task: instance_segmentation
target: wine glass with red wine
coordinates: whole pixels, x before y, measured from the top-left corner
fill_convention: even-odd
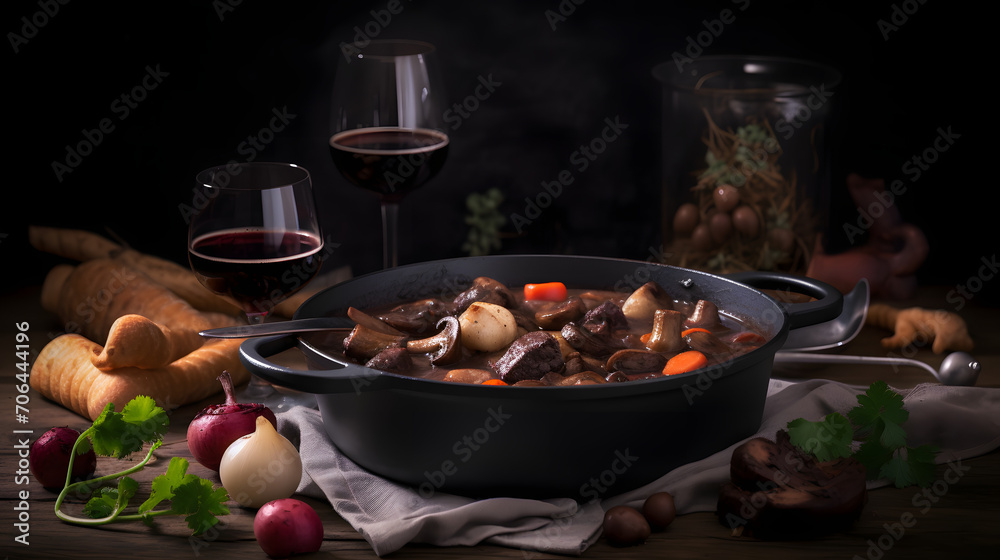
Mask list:
[[[332,128],[329,144],[332,160],[343,176],[353,185],[377,193],[381,202],[383,227],[383,264],[386,269],[398,265],[397,215],[401,199],[411,191],[425,184],[437,174],[446,159],[449,142],[440,107],[444,93],[437,73],[434,46],[424,42],[408,40],[373,40],[343,47],[333,87]]]
[[[299,290],[317,274],[321,266],[324,243],[315,208],[310,175],[305,168],[285,163],[235,163],[206,169],[197,175],[194,200],[199,211],[189,222],[188,249],[190,266],[202,284],[211,291],[232,301],[243,311],[250,324],[262,323],[276,305]],[[253,377],[250,389],[260,396],[265,383]]]

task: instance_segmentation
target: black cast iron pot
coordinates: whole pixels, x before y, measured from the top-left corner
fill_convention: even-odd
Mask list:
[[[678,466],[705,457],[755,433],[760,425],[774,355],[784,342],[789,329],[834,319],[841,311],[842,295],[829,285],[802,277],[753,272],[729,278],[648,262],[573,256],[493,256],[445,260],[404,266],[358,277],[314,295],[295,313],[295,318],[346,315],[347,307],[363,308],[428,297],[450,300],[481,275],[515,286],[536,282],[561,281],[571,288],[633,290],[648,281],[656,281],[676,298],[713,300],[723,312],[749,323],[769,339],[762,347],[720,366],[653,380],[566,387],[525,387],[485,386],[419,379],[374,370],[345,361],[311,335],[248,339],[241,347],[241,359],[251,372],[270,382],[299,391],[314,393],[330,440],[353,461],[376,474],[417,488],[422,495],[445,492],[469,496],[571,497],[584,502],[630,490],[653,481]],[[296,345],[307,355],[310,371],[290,370],[268,361],[267,357]],[[747,284],[762,288],[788,289],[817,298],[804,304],[781,304]]]

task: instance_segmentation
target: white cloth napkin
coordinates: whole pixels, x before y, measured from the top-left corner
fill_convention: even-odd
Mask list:
[[[534,551],[578,556],[600,537],[604,511],[614,505],[627,504],[639,507],[647,496],[658,491],[669,491],[674,497],[678,514],[715,511],[719,488],[728,479],[731,454],[738,443],[707,458],[674,469],[647,486],[599,502],[579,503],[572,499],[541,500],[500,498],[478,500],[439,493],[425,499],[416,490],[385,480],[357,466],[334,447],[326,435],[319,411],[309,406],[297,406],[278,414],[279,431],[300,448],[304,472],[298,493],[325,500],[368,541],[376,554],[382,557],[412,542],[443,546],[474,545],[482,542],[521,549],[529,559]],[[980,455],[1000,447],[1000,389],[923,384],[909,390],[899,390],[911,415],[904,426],[912,446],[931,442],[941,447],[938,463],[952,462]],[[866,389],[818,379],[794,383],[771,379],[761,427],[757,435],[771,439],[789,421],[799,417],[816,420],[833,411],[844,413],[857,404],[856,396]],[[886,481],[871,481],[869,489],[885,485]]]

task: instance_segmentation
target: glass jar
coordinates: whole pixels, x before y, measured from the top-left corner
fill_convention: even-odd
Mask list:
[[[823,228],[829,202],[834,91],[840,80],[838,71],[818,63],[794,59],[750,56],[703,56],[696,59],[675,60],[655,66],[653,73],[663,86],[663,222],[665,263],[718,273],[746,270],[769,270],[803,274],[815,247],[817,235]]]

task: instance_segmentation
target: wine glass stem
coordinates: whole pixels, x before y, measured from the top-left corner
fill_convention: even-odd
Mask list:
[[[397,232],[399,203],[383,200],[381,204],[383,227],[383,267],[387,269],[396,267],[398,264],[398,234]]]
[[[258,399],[262,398],[273,392],[272,386],[266,381],[256,375],[251,373],[250,379],[244,394],[245,398]],[[264,323],[268,312],[245,312],[249,324],[254,325]]]

